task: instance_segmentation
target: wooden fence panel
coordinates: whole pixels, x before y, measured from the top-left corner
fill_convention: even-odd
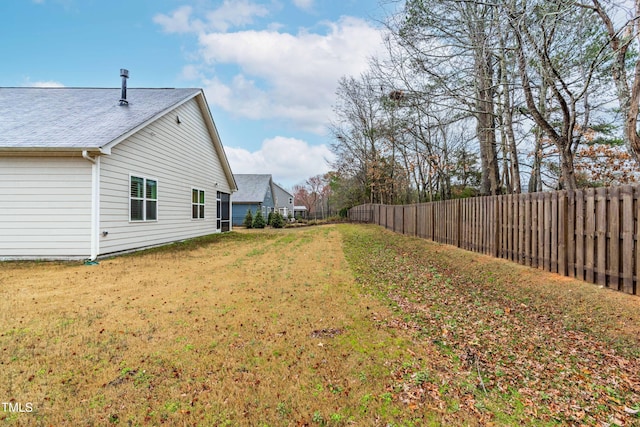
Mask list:
[[[403,213],[404,207],[402,206],[397,206],[397,205],[392,207],[393,211],[393,231],[402,234],[403,232]]]
[[[619,253],[621,240],[620,231],[620,195],[619,188],[616,187],[609,190],[608,209],[607,213],[608,219],[605,225],[607,226],[606,237],[606,243],[605,248],[608,252],[606,255],[606,260],[607,268],[605,278],[607,287],[618,291],[620,287],[620,264]]]
[[[524,195],[520,194],[517,197],[517,203],[519,207],[518,214],[518,245],[517,262],[520,264],[525,264],[525,210]]]
[[[633,210],[634,220],[634,251],[635,261],[634,284],[634,290],[636,294],[640,293],[638,287],[640,271],[640,240],[639,242],[640,226],[639,222],[640,220],[640,212],[639,214],[640,206],[639,200],[640,198],[640,188],[636,187],[634,190],[634,206]]]
[[[532,201],[531,194],[525,194],[524,197],[524,232],[525,236],[524,247],[524,257],[525,259],[524,264],[528,266],[532,266],[532,241],[531,226],[532,222],[531,213],[531,209]]]
[[[416,236],[509,260],[529,266],[584,280],[631,294],[638,294],[638,273],[640,269],[639,219],[640,215],[640,186],[623,186],[617,187],[555,192],[481,197],[401,206],[369,204],[354,207],[348,211],[348,218],[353,221],[372,222],[399,233]]]
[[[565,233],[567,237],[566,251],[567,253],[567,275],[570,277],[576,277],[576,206],[575,191],[568,191],[567,195],[566,220],[566,228]]]
[[[595,275],[595,262],[596,250],[595,233],[596,229],[595,212],[595,189],[588,189],[585,195],[586,202],[585,203],[585,273],[586,271],[585,278],[587,282],[594,283]]]
[[[531,228],[529,232],[531,236],[531,267],[536,268],[538,267],[538,235],[537,231],[538,217],[538,198],[539,194],[535,194],[531,195]]]
[[[596,271],[596,282],[601,286],[606,286],[606,249],[607,219],[607,188],[598,188],[596,192],[596,261],[595,265]]]
[[[586,250],[585,237],[585,230],[586,226],[585,221],[585,215],[586,205],[584,197],[586,195],[582,191],[576,193],[575,205],[576,225],[575,233],[576,245],[576,277],[581,280],[586,280],[585,257]]]
[[[625,293],[635,293],[634,282],[634,201],[633,188],[630,186],[625,186],[621,188],[622,206],[621,210],[622,218],[621,220],[622,224],[621,248],[622,252],[622,288]]]
[[[484,245],[485,249],[484,253],[489,255],[493,255],[493,251],[495,246],[494,238],[495,240],[495,221],[493,221],[494,217],[494,197],[485,197],[484,200],[483,213],[484,211],[484,220],[483,229],[485,230],[484,237]]]
[[[537,196],[537,220],[536,229],[538,236],[537,240],[538,244],[537,253],[538,254],[537,267],[540,269],[544,269],[544,254],[545,232],[544,201],[544,194],[540,192]]]
[[[544,271],[551,271],[550,265],[551,255],[551,227],[552,223],[551,212],[550,193],[543,193],[543,220],[541,225],[540,223],[540,230],[542,230],[542,237],[539,242],[542,244],[541,250],[542,254],[542,263]]]
[[[550,213],[550,254],[549,271],[557,273],[558,269],[558,244],[559,240],[558,225],[558,193],[551,193],[549,205]]]
[[[403,218],[403,222],[404,226],[403,233],[408,235],[415,236],[416,234],[416,205],[404,206]]]
[[[468,228],[467,219],[467,204],[465,199],[459,201],[460,211],[460,242],[459,247],[461,248],[468,249],[468,242],[466,237]]]
[[[418,237],[424,238],[431,239],[431,235],[428,231],[429,228],[432,227],[433,222],[428,214],[429,205],[424,203],[418,205],[417,208],[418,222],[417,226],[418,230]]]
[[[567,193],[563,191],[564,192],[558,193],[558,203],[557,207],[558,211],[558,222],[557,226],[558,230],[558,249],[557,272],[562,275],[567,276],[568,274],[567,263],[567,241],[568,207]]]

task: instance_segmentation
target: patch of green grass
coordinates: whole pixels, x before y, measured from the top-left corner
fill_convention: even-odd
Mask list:
[[[555,279],[533,270],[522,280],[523,267],[420,239],[395,234],[374,226],[346,226],[338,226],[344,238],[345,253],[358,282],[366,293],[388,305],[395,318],[380,323],[404,330],[433,352],[425,359],[438,366],[437,370],[420,368],[416,370],[407,361],[398,368],[393,393],[411,395],[411,387],[438,385],[438,399],[443,401],[449,413],[456,413],[461,426],[470,409],[481,423],[493,420],[499,425],[527,425],[542,426],[566,423],[606,423],[611,417],[620,416],[614,405],[640,401],[640,394],[619,385],[632,373],[631,365],[640,368],[637,358],[629,357],[640,350],[637,338],[623,340],[615,331],[626,333],[619,325],[612,325],[611,319],[619,318],[620,295],[609,293],[596,295],[596,290],[588,284],[568,287],[564,278],[553,289],[549,283]],[[605,369],[607,343],[614,343],[624,359],[624,374],[617,364]],[[579,302],[587,291],[596,297],[588,297],[597,307],[608,306],[606,310],[577,310],[571,294],[574,288]],[[603,398],[584,390],[593,390],[592,382],[610,376],[612,371],[622,375],[611,387],[600,388]],[[393,416],[388,395],[379,395],[383,412]],[[637,315],[624,308],[625,316],[633,320]],[[608,372],[605,376],[585,374],[592,371]],[[595,408],[591,416],[579,408]],[[362,351],[370,354],[372,349],[368,347]],[[604,303],[610,297],[617,302]],[[461,397],[473,395],[473,401]]]

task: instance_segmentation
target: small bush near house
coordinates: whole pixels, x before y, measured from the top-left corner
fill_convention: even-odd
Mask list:
[[[253,219],[252,227],[254,228],[258,228],[260,229],[265,228],[266,225],[265,220],[260,210],[258,210],[255,215]]]
[[[249,209],[246,214],[244,220],[243,225],[247,228],[252,228],[253,226],[253,216],[251,210]]]
[[[274,228],[283,228],[285,224],[285,221],[283,215],[278,212],[274,212],[271,218],[271,226]]]
[[[272,211],[270,212],[269,213],[267,219],[267,225],[271,225],[273,218],[274,212]]]

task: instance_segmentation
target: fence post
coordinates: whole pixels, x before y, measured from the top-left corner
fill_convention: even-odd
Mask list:
[[[608,222],[607,215],[607,188],[598,188],[596,191],[596,201],[597,205],[596,216],[596,242],[597,246],[596,261],[597,283],[602,286],[606,286],[607,282],[606,277],[607,273],[606,268],[606,256],[607,258],[606,248],[607,238],[606,240],[607,222]]]
[[[625,293],[634,294],[634,237],[633,188],[628,185],[621,188],[622,198],[622,270],[623,282],[622,287]]]
[[[493,216],[490,220],[493,225],[494,230],[493,235],[493,243],[492,254],[494,258],[498,258],[499,249],[501,237],[500,236],[500,229],[501,227],[498,223],[499,218],[498,214],[501,210],[501,206],[500,206],[503,196],[493,196]]]
[[[620,290],[620,258],[619,250],[621,241],[620,230],[620,195],[618,187],[609,188],[608,217],[607,223],[608,227],[608,233],[607,246],[608,250],[607,259],[607,286],[616,290]]]
[[[567,227],[566,232],[566,255],[567,261],[566,266],[568,277],[576,277],[575,261],[576,257],[576,210],[575,191],[570,189],[567,193],[566,220]]]
[[[565,191],[559,193],[558,204],[558,273],[567,277],[567,231],[568,227],[567,216],[567,192]]]

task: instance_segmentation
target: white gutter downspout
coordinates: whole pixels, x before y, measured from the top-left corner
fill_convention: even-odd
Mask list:
[[[92,163],[92,175],[91,208],[91,251],[90,260],[94,261],[97,257],[99,253],[99,235],[98,237],[100,220],[99,212],[100,206],[100,156],[90,157],[88,151],[84,150],[82,152],[82,157]]]

